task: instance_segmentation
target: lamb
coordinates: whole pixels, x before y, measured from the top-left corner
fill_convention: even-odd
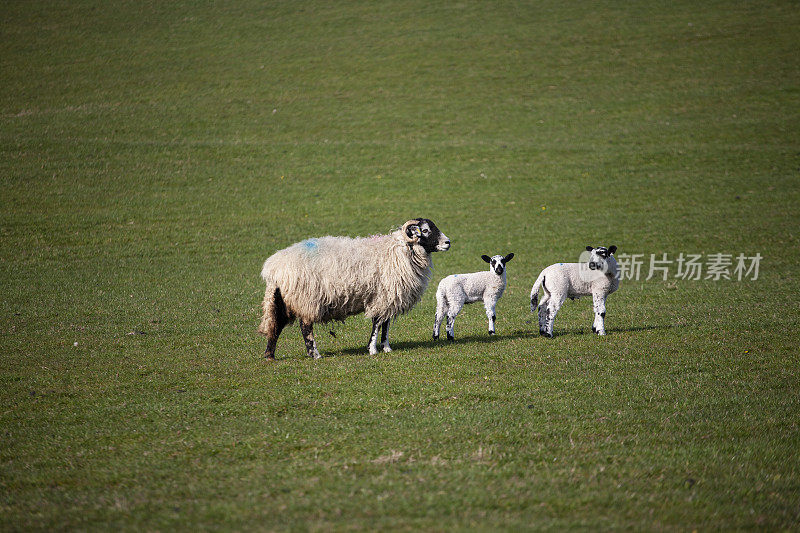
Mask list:
[[[618,247],[612,245],[610,248],[586,246],[586,252],[581,253],[581,263],[559,263],[548,266],[539,275],[532,288],[530,296],[531,313],[535,313],[538,306],[538,313],[540,334],[552,338],[555,316],[567,297],[573,300],[582,296],[592,295],[595,316],[592,331],[599,335],[605,335],[604,320],[606,313],[605,301],[608,295],[616,291],[619,286],[619,279],[616,260],[613,256]],[[541,304],[537,303],[540,286],[544,293]]]
[[[490,264],[489,271],[450,275],[441,280],[436,291],[437,307],[432,338],[438,339],[442,320],[447,315],[446,331],[448,340],[454,340],[454,320],[465,304],[483,301],[489,323],[488,330],[490,335],[495,334],[495,308],[506,287],[506,265],[515,255],[511,253],[505,256],[497,255],[490,257],[486,255],[481,256],[484,261]]]
[[[447,251],[451,242],[430,219],[420,218],[407,221],[401,228],[389,234],[362,238],[336,237],[329,236],[304,240],[277,252],[265,261],[261,275],[267,286],[262,306],[263,314],[258,331],[267,337],[266,359],[274,361],[277,339],[286,325],[298,319],[308,355],[316,359],[321,357],[313,335],[313,324],[339,320],[362,312],[373,321],[368,353],[378,354],[378,330],[381,330],[380,345],[384,352],[391,352],[387,337],[390,321],[409,310],[420,300],[430,279],[432,264],[431,254],[436,251]]]

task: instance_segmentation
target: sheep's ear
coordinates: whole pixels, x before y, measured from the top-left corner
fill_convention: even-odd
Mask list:
[[[617,246],[615,245],[613,245],[609,247],[608,251],[609,255],[613,255],[616,251],[617,250]]]
[[[407,237],[412,239],[416,237],[420,237],[421,235],[421,231],[418,225],[410,225],[406,227],[406,233]]]
[[[486,255],[482,255],[481,257],[486,263],[490,263],[491,262],[491,258],[490,257]]]
[[[587,244],[586,249],[586,251],[590,252],[593,251],[594,248],[592,246],[588,246]]]
[[[510,253],[504,257],[503,262],[506,263],[513,259],[513,258],[515,254],[514,253]]]

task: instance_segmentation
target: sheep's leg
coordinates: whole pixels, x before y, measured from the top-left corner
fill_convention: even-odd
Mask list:
[[[447,306],[446,302],[438,300],[438,294],[437,297],[437,306],[434,325],[433,332],[433,339],[438,341],[441,323],[447,311]]]
[[[378,346],[378,339],[379,329],[382,323],[379,319],[375,318],[374,317],[373,321],[369,344],[368,346],[370,355],[376,355],[379,353]]]
[[[392,351],[388,343],[388,330],[390,321],[387,320],[382,323],[381,328],[381,342],[382,350],[387,353]]]
[[[448,301],[447,318],[446,327],[447,335],[447,339],[451,341],[454,340],[454,321],[462,309],[465,303],[464,299],[459,298],[457,299],[451,299]]]
[[[275,353],[277,341],[277,335],[273,338],[268,338],[267,342],[267,346],[264,355],[265,358],[269,360],[275,360]]]
[[[454,340],[454,323],[456,316],[455,314],[448,313],[446,321],[446,329],[447,339],[451,341]]]
[[[306,323],[300,319],[300,327],[302,335],[303,336],[308,356],[316,359],[322,358],[317,348],[313,333],[313,323]]]
[[[593,294],[594,320],[592,328],[593,332],[599,335],[604,335],[606,334],[604,326],[604,319],[606,312],[605,299],[607,298],[602,294],[597,293]]]
[[[277,341],[280,334],[289,321],[287,314],[285,305],[281,297],[279,289],[272,290],[267,288],[263,306],[265,310],[259,330],[267,336],[267,345],[264,356],[267,360],[274,360]]]
[[[488,302],[484,304],[487,317],[489,322],[488,331],[489,335],[495,335],[495,322],[496,318],[495,311],[495,306]]]
[[[279,315],[276,318],[275,323],[272,330],[268,336],[267,341],[267,345],[264,356],[268,360],[275,360],[275,352],[278,338],[282,330],[289,321],[284,317]]]
[[[544,335],[551,338],[555,335],[553,334],[555,317],[566,298],[566,295],[561,295],[557,297],[553,294],[547,303],[545,330]]]
[[[549,299],[550,301],[549,293],[545,293],[538,308],[538,313],[539,331],[542,336],[547,334],[548,311]]]
[[[456,318],[459,311],[455,310],[451,307],[448,311],[447,315],[446,326],[447,339],[453,342],[454,338],[454,322]]]

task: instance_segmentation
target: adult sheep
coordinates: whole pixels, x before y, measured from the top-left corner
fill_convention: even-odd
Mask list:
[[[285,326],[298,318],[308,355],[314,358],[321,358],[313,334],[313,324],[344,319],[349,316],[361,313],[372,319],[372,330],[369,343],[369,354],[378,354],[378,329],[382,330],[380,344],[384,352],[391,351],[387,338],[389,324],[392,319],[410,310],[420,299],[430,279],[433,252],[449,250],[450,241],[430,219],[419,218],[407,221],[401,228],[387,235],[376,235],[364,238],[334,237],[329,236],[304,240],[277,252],[265,261],[261,274],[267,286],[262,306],[263,314],[258,331],[267,337],[266,359],[273,359],[278,337]]]

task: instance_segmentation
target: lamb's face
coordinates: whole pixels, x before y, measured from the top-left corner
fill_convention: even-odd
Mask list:
[[[490,265],[490,271],[494,272],[498,275],[502,275],[506,267],[506,263],[510,261],[514,257],[514,253],[511,253],[506,256],[496,255],[490,258],[490,257],[486,255],[481,255],[482,259]]]
[[[596,271],[606,274],[610,273],[610,268],[608,262],[608,258],[612,256],[617,250],[616,246],[612,245],[610,248],[602,247],[593,248],[592,246],[586,246],[586,252],[588,252],[588,258],[585,258],[585,261],[588,265],[589,270]],[[582,254],[582,260],[584,257],[587,254]]]
[[[416,220],[415,224],[409,225],[406,229],[406,233],[409,238],[418,238],[418,244],[424,248],[429,253],[437,251],[447,251],[450,247],[450,241],[448,237],[440,231],[432,220],[421,218]]]

